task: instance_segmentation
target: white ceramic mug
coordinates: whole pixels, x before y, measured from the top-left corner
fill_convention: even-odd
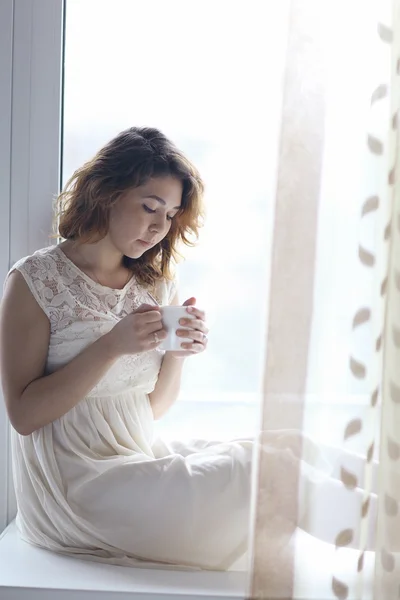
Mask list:
[[[194,319],[195,316],[187,312],[187,306],[165,306],[160,308],[163,326],[168,333],[167,338],[160,344],[159,349],[167,351],[184,351],[185,349],[181,347],[181,343],[193,343],[193,339],[180,337],[176,335],[177,329],[190,329],[189,327],[180,325],[179,320],[183,318],[188,319]]]

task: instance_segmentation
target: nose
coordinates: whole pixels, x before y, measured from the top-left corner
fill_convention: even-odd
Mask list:
[[[162,231],[165,225],[164,221],[164,217],[161,215],[154,215],[154,217],[153,221],[150,226],[149,229],[152,233],[156,233]]]

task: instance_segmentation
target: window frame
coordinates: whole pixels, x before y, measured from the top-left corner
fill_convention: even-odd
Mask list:
[[[3,0],[0,4],[0,115],[0,198],[5,199],[0,206],[0,276],[3,282],[10,267],[18,260],[51,242],[53,211],[49,199],[57,194],[60,183],[61,143],[63,27],[64,0]],[[2,396],[0,402],[0,428],[1,434],[0,465],[0,532],[16,515],[16,505],[11,472],[10,428]]]
[[[11,174],[11,127],[12,105],[12,88],[13,24],[13,0],[4,0],[0,4],[0,112],[1,116],[0,123],[0,196],[1,200],[0,207],[0,277],[4,282],[9,266],[10,214]],[[7,525],[9,484],[9,427],[1,389],[0,390],[0,437],[1,441],[0,454],[0,532]]]

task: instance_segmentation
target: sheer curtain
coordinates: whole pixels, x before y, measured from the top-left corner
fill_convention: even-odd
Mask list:
[[[399,598],[396,576],[400,564],[399,479],[400,384],[399,365],[400,333],[400,200],[395,174],[397,160],[400,57],[400,3],[396,0],[342,1],[292,0],[289,21],[272,251],[264,390],[258,453],[256,461],[252,543],[251,598],[344,598]]]

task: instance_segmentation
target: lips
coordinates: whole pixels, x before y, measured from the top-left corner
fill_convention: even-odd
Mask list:
[[[154,242],[149,242],[142,240],[138,240],[139,242],[148,247],[150,247],[154,245]]]

